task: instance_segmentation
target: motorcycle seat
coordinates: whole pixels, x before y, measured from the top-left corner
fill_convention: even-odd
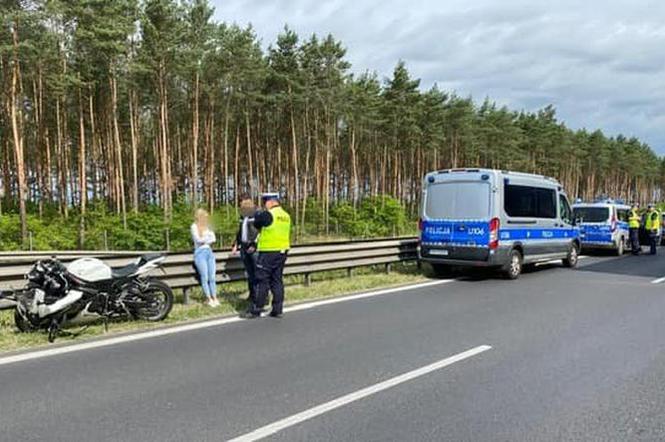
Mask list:
[[[135,263],[134,263],[121,267],[116,267],[111,269],[113,278],[123,278],[128,276],[132,274],[137,271],[140,266]]]
[[[138,265],[142,265],[148,262],[159,258],[165,255],[158,253],[149,253],[141,256]]]

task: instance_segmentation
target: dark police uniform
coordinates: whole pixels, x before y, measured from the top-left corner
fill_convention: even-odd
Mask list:
[[[284,294],[283,277],[283,272],[290,244],[291,217],[281,206],[277,206],[267,211],[258,212],[255,217],[254,224],[260,231],[257,247],[258,255],[256,263],[257,267],[256,279],[257,278],[256,298],[248,313],[255,317],[259,316],[267,300],[269,290],[273,294],[271,316],[281,316],[283,311]]]

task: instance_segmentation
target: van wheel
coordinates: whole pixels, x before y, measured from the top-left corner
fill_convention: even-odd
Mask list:
[[[578,246],[574,244],[573,244],[569,252],[568,253],[567,257],[562,260],[565,267],[572,268],[576,267],[578,263],[579,259],[579,253]]]
[[[615,255],[617,256],[621,256],[624,254],[625,244],[625,239],[622,237],[621,237],[618,242],[614,250]]]
[[[504,267],[503,271],[504,275],[507,279],[513,280],[517,279],[520,275],[522,271],[522,255],[518,250],[514,249],[510,253],[508,263]]]

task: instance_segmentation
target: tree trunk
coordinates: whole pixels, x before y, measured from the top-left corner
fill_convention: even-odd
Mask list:
[[[20,83],[21,79],[19,55],[19,40],[18,36],[19,20],[17,16],[14,20],[12,28],[13,52],[13,60],[10,99],[11,101],[10,114],[15,155],[16,168],[18,184],[19,208],[21,240],[25,247],[28,235],[26,205],[27,190],[22,127],[22,101],[20,95]]]
[[[85,244],[85,221],[86,213],[87,191],[86,149],[85,128],[83,99],[80,86],[78,90],[79,130],[79,189],[80,211],[79,234],[79,248],[83,249]]]

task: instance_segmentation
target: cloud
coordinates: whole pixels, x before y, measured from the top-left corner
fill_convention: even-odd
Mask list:
[[[609,135],[621,133],[647,141],[659,154],[665,154],[665,39],[665,2],[645,0],[628,1],[606,0],[541,2],[530,0],[475,0],[414,0],[410,1],[386,0],[329,0],[322,2],[315,0],[214,0],[217,19],[242,24],[252,23],[266,46],[273,42],[286,23],[304,38],[312,34],[332,34],[344,43],[354,72],[376,71],[383,77],[389,76],[397,60],[404,60],[413,76],[421,78],[423,88],[436,83],[461,95],[472,95],[477,101],[487,97],[516,109],[534,110],[553,103],[557,108],[559,117],[573,128],[601,129]]]

